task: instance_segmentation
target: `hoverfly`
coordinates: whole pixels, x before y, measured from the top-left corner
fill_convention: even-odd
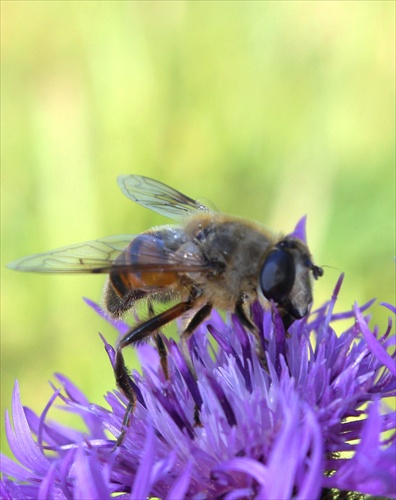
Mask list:
[[[312,302],[311,275],[316,279],[324,274],[322,268],[314,265],[308,247],[294,236],[275,236],[259,224],[243,219],[218,213],[172,188],[150,178],[136,175],[123,175],[118,177],[118,184],[124,194],[133,201],[166,217],[179,221],[179,225],[166,225],[150,229],[138,235],[127,235],[104,238],[22,258],[8,265],[14,270],[47,273],[109,273],[104,292],[105,306],[110,317],[119,317],[140,301],[148,300],[150,318],[133,327],[117,344],[114,371],[117,385],[128,401],[124,424],[128,425],[136,403],[136,396],[133,390],[122,352],[124,348],[154,335],[165,375],[168,376],[165,347],[158,330],[176,318],[188,315],[189,319],[181,336],[183,349],[190,370],[194,373],[186,346],[187,339],[208,316],[213,308],[234,312],[243,324],[254,333],[255,328],[250,318],[250,305],[257,300],[263,303],[274,302],[282,316],[286,328],[293,321],[307,315]],[[155,316],[152,303],[156,301],[163,303],[178,302]],[[117,445],[122,442],[125,429],[118,438]]]

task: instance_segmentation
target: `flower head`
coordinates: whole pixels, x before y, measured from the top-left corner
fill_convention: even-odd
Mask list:
[[[57,388],[40,417],[21,405],[18,384],[15,385],[12,404],[12,421],[6,414],[6,429],[9,443],[17,462],[3,456],[1,492],[4,498],[109,498],[115,494],[132,499],[155,497],[174,499],[236,498],[317,498],[334,488],[368,494],[396,497],[396,478],[395,413],[388,409],[383,399],[396,395],[396,371],[394,357],[388,353],[395,340],[390,336],[392,321],[382,336],[376,328],[370,329],[365,312],[373,302],[359,308],[356,303],[350,312],[335,315],[334,306],[342,280],[341,276],[331,300],[306,318],[295,322],[286,335],[281,318],[254,303],[252,315],[266,353],[265,367],[256,352],[255,341],[234,315],[225,320],[215,311],[196,331],[189,346],[197,377],[192,377],[177,341],[164,339],[168,350],[170,381],[164,377],[156,350],[149,344],[138,347],[143,374],[133,373],[138,402],[122,446],[113,451],[115,440],[121,431],[126,399],[115,390],[105,396],[110,409],[93,404],[63,375],[56,376],[61,388]],[[47,420],[47,412],[56,400],[61,400],[64,409],[80,415],[86,426],[86,432],[77,431]],[[334,330],[337,320],[351,318],[351,326],[338,336]],[[112,322],[122,335],[128,327],[125,323]],[[194,426],[194,413],[198,407],[202,426]],[[110,361],[114,358],[113,348],[103,339]],[[97,312],[106,317],[98,305],[87,301]]]

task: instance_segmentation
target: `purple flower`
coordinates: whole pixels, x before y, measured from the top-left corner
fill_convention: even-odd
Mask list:
[[[1,496],[6,499],[32,498],[65,499],[111,498],[140,499],[155,497],[173,499],[192,498],[198,500],[209,498],[240,499],[332,498],[332,489],[396,498],[396,478],[395,413],[388,409],[383,399],[396,395],[395,355],[389,354],[394,345],[391,318],[386,333],[381,335],[376,327],[370,329],[365,312],[373,302],[359,308],[356,303],[351,312],[335,314],[333,310],[342,280],[341,276],[331,300],[308,317],[294,323],[286,336],[279,316],[254,304],[252,314],[266,352],[266,367],[259,361],[252,337],[233,315],[224,321],[216,311],[195,333],[190,342],[190,350],[198,381],[191,376],[178,344],[172,340],[165,340],[169,355],[170,382],[165,379],[156,350],[150,344],[139,346],[139,353],[143,374],[133,373],[138,403],[123,444],[114,451],[113,446],[122,426],[126,401],[116,390],[104,396],[111,409],[92,404],[66,377],[57,374],[58,386],[40,417],[22,406],[17,382],[14,390],[12,404],[12,421],[6,414],[6,429],[9,443],[17,462],[2,455],[1,464],[2,471]],[[81,432],[47,420],[48,411],[55,401],[61,402],[65,410],[80,415],[87,431]],[[334,329],[340,319],[351,319],[351,327],[337,336]],[[200,407],[201,427],[194,427],[194,409]],[[121,322],[113,323],[121,334],[129,327]],[[104,341],[110,360],[114,357],[114,349]],[[87,301],[101,316],[106,315],[97,305]]]

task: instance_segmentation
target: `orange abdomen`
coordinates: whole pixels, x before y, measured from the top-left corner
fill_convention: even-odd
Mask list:
[[[110,279],[114,288],[119,295],[124,296],[130,290],[154,291],[169,287],[173,285],[176,286],[180,281],[180,274],[174,271],[166,269],[172,266],[169,261],[174,257],[174,252],[184,241],[177,238],[177,232],[175,237],[175,229],[171,228],[164,228],[164,229],[142,234],[136,237],[114,263],[113,269],[110,274]],[[173,237],[169,242],[165,237],[170,235]]]

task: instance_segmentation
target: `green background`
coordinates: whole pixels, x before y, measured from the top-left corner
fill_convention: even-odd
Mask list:
[[[114,345],[117,334],[85,306],[82,295],[100,301],[104,276],[44,276],[12,272],[4,264],[24,255],[113,234],[135,233],[168,221],[130,202],[120,193],[115,180],[119,173],[145,174],[165,182],[193,197],[209,197],[220,210],[254,219],[278,231],[290,232],[301,215],[308,214],[308,242],[318,264],[331,266],[314,288],[317,306],[329,298],[341,270],[347,274],[336,310],[349,309],[355,299],[361,304],[376,296],[381,301],[395,302],[394,256],[395,252],[395,2],[92,2],[1,2],[2,11],[2,212],[1,421],[5,408],[10,408],[12,387],[16,378],[20,381],[23,403],[40,413],[52,392],[47,382],[56,371],[70,376],[92,401],[101,403],[103,393],[114,388],[113,376],[97,332],[101,331]],[[388,314],[376,303],[372,310],[374,321],[384,328]],[[135,356],[131,349],[129,364],[134,364]]]

